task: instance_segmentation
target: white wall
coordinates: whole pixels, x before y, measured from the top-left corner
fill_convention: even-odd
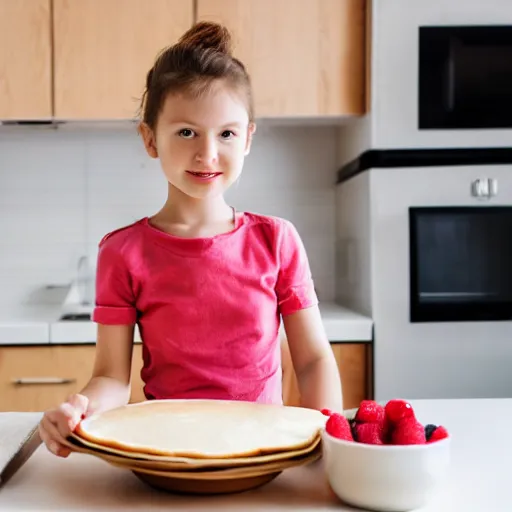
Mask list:
[[[339,139],[337,160],[340,166],[357,158],[364,152],[372,147],[372,114],[370,111],[367,115],[361,118],[355,119],[345,126],[341,127],[339,131]]]
[[[371,225],[372,203],[370,192],[370,172],[361,173],[336,188],[336,298],[338,302],[361,313],[372,317],[372,258],[373,254]]]
[[[166,186],[157,161],[148,158],[133,126],[97,126],[89,127],[68,125],[58,129],[50,128],[0,127],[0,289],[0,305],[11,305],[29,301],[38,288],[51,283],[65,283],[73,277],[79,257],[85,253],[95,257],[98,242],[105,233],[156,211],[165,200]],[[287,218],[295,223],[305,243],[321,300],[332,300],[334,296],[335,175],[338,137],[336,128],[328,127],[279,127],[261,125],[258,130],[240,182],[228,194],[229,201],[238,208]]]
[[[477,24],[512,24],[512,1],[505,0],[373,0],[372,54],[372,146],[379,149],[390,148],[459,147],[493,147],[510,146],[512,142],[512,130],[418,130],[418,26],[423,25]]]

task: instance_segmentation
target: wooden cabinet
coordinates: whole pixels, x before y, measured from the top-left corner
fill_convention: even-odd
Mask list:
[[[147,74],[160,50],[174,43],[193,23],[193,0],[53,0],[53,12],[55,117],[59,119],[121,119],[134,118],[137,113]]]
[[[0,119],[4,120],[21,119],[49,119],[52,115],[51,65],[51,35],[50,0],[0,0]]]
[[[86,385],[90,378],[93,370],[95,345],[72,345],[50,346],[40,346],[0,347],[0,411],[43,411],[58,405],[72,394],[78,392]],[[132,360],[132,396],[130,401],[137,402],[144,399],[140,370],[142,366],[141,345],[134,345],[134,352]]]
[[[42,411],[58,405],[71,394],[77,392],[86,384],[90,377],[94,361],[93,354],[94,346],[70,346],[36,346],[0,347],[0,411]]]
[[[373,398],[371,379],[372,374],[371,361],[371,353],[372,345],[364,343],[332,343],[331,345],[338,367],[341,377],[344,409],[357,408],[362,400]]]
[[[365,343],[330,343],[333,351],[341,377],[342,392],[344,410],[358,407],[361,401],[373,398],[372,373],[372,345]],[[299,406],[301,402],[297,379],[292,366],[289,350],[286,346],[282,352],[283,366],[283,400],[286,405]]]
[[[43,411],[58,405],[72,394],[80,391],[90,379],[94,365],[95,345],[66,345],[52,346],[38,346],[0,347],[0,411]],[[371,398],[371,345],[360,343],[333,343],[331,346],[341,374],[344,405],[346,409],[357,407],[362,399]],[[283,375],[283,400],[286,405],[300,406],[300,394],[287,343],[285,338],[282,347]],[[140,372],[143,364],[142,357],[142,344],[134,344],[133,351],[131,377],[131,403],[145,400]]]
[[[365,0],[197,0],[197,19],[222,22],[231,30],[234,38],[234,53],[247,67],[253,82],[256,116],[333,116],[363,114],[365,106]]]
[[[132,119],[137,115],[147,74],[157,55],[163,48],[172,44],[197,20],[214,20],[224,23],[233,33],[236,54],[251,72],[257,117],[343,116],[363,114],[365,110],[366,0],[17,0],[0,0],[0,119],[46,119],[73,120]]]

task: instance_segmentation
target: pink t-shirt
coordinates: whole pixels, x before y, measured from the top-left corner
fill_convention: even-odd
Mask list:
[[[138,324],[143,344],[143,366],[141,377],[145,384],[144,391],[148,399],[181,398],[227,399],[282,404],[280,344],[278,333],[281,317],[318,303],[305,250],[297,232],[291,223],[280,218],[238,212],[233,231],[211,237],[187,239],[168,234],[152,226],[147,218],[105,236],[99,246],[94,321],[103,324]]]

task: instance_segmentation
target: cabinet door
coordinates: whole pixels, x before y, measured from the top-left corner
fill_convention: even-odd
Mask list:
[[[51,66],[51,37],[50,0],[0,0],[0,119],[4,120],[17,119],[47,119],[52,117]]]
[[[371,348],[369,344],[355,343],[330,343],[340,373],[341,379],[344,409],[357,408],[362,400],[372,398],[371,381]],[[301,398],[297,380],[287,343],[282,345],[283,386],[283,400],[285,405],[294,406],[300,406]]]
[[[58,405],[72,394],[80,391],[91,378],[94,364],[95,352],[95,344],[85,345],[0,347],[0,411],[25,411],[40,412]],[[132,390],[130,402],[144,401],[143,384],[139,374],[142,366],[141,344],[135,344],[133,349],[131,382]]]
[[[94,362],[94,345],[84,346],[66,345],[68,346],[38,346],[0,347],[0,411],[27,411],[36,412],[43,411],[56,406],[68,398],[70,394],[78,392],[90,379]]]
[[[364,109],[365,24],[365,0],[197,0],[197,19],[221,22],[230,29],[234,38],[234,53],[246,66],[252,78],[257,116],[309,116],[362,114]]]
[[[54,14],[55,117],[61,119],[131,119],[137,114],[147,74],[160,50],[174,43],[193,24],[193,0],[53,0]]]
[[[369,362],[371,345],[362,343],[332,343],[331,345],[338,367],[341,377],[344,409],[350,409],[358,407],[361,401],[367,399],[371,399],[371,389],[369,389],[370,375],[371,370]]]

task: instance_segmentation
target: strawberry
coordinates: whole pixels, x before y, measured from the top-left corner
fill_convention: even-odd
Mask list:
[[[433,432],[427,442],[430,443],[449,437],[448,431],[442,426],[438,426]]]
[[[362,423],[356,424],[355,428],[356,438],[359,443],[371,444],[376,445],[380,445],[384,444],[384,422],[380,423]]]
[[[412,416],[401,418],[395,425],[391,433],[391,444],[398,445],[402,445],[425,444],[426,442],[425,430],[423,425]]]
[[[338,413],[333,413],[329,418],[326,423],[326,432],[332,436],[343,440],[352,441],[354,440],[352,434],[349,422],[344,416]]]
[[[411,405],[407,402],[403,400],[399,400],[395,399],[388,402],[385,407],[385,413],[391,424],[395,425],[401,420],[405,418],[415,418],[414,412]]]
[[[355,421],[363,423],[383,423],[385,418],[385,410],[383,406],[372,400],[363,400],[361,403],[355,416]]]
[[[333,411],[329,409],[325,408],[322,408],[320,412],[324,415],[330,417],[333,413]]]

